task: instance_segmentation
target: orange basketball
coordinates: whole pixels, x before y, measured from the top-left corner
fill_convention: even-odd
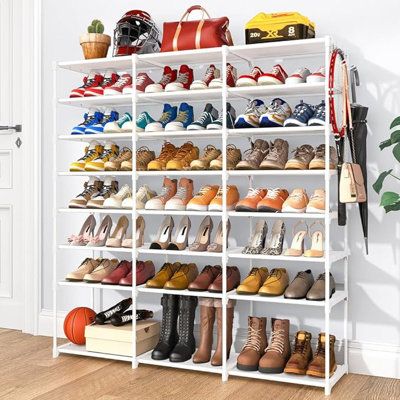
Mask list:
[[[85,307],[77,307],[69,312],[65,318],[64,323],[64,332],[67,338],[73,343],[79,345],[84,345],[86,341],[85,336],[85,327],[90,324],[94,322],[95,317],[96,313],[92,309]]]

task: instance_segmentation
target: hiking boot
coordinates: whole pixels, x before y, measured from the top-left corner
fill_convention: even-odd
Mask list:
[[[155,155],[154,151],[150,151],[148,147],[147,146],[143,146],[136,150],[136,170],[139,171],[146,171],[150,162],[155,159]]]
[[[257,139],[252,146],[252,148],[247,150],[244,154],[244,159],[237,164],[236,169],[241,170],[249,170],[247,169],[253,170],[258,169],[262,161],[267,154],[269,149],[269,145],[267,141],[261,139]]]
[[[163,210],[167,201],[171,199],[176,194],[177,190],[177,180],[175,179],[172,180],[166,177],[164,177],[162,190],[160,194],[148,200],[145,205],[145,210]]]
[[[307,370],[306,374],[314,377],[325,378],[325,342],[326,340],[325,333],[320,333],[319,335],[317,348],[313,359],[309,365]],[[336,370],[337,366],[335,358],[335,354],[334,347],[336,339],[334,335],[329,335],[329,372],[329,376],[332,376]]]
[[[315,155],[313,159],[311,161],[309,165],[309,169],[325,169],[325,144],[320,144],[315,150]],[[331,169],[335,169],[338,161],[336,149],[332,146],[330,146],[329,149],[330,154],[329,157],[330,162],[329,167]]]
[[[148,163],[147,170],[152,171],[150,170],[157,171],[165,170],[167,163],[174,157],[178,150],[173,144],[169,142],[165,142],[163,145],[159,156]]]
[[[193,180],[186,178],[180,178],[177,188],[176,194],[166,202],[165,207],[166,210],[186,210],[186,206],[193,197]]]
[[[117,157],[112,160],[105,163],[104,168],[105,166],[105,171],[115,171],[122,170],[121,168],[122,164],[124,161],[128,161],[132,159],[132,152],[128,147],[124,147],[121,151]]]
[[[69,204],[69,208],[86,208],[88,203],[92,197],[98,195],[102,191],[103,183],[99,178],[95,177],[91,177],[88,181],[84,183],[84,190],[73,199],[70,200]]]
[[[226,148],[226,154],[227,160],[226,162],[228,171],[229,170],[233,170],[241,159],[242,159],[242,155],[240,149],[237,149],[235,145],[231,144],[228,144]],[[208,167],[212,170],[222,170],[223,161],[222,158],[222,152],[216,159],[211,161],[210,163],[210,167]]]
[[[266,373],[282,373],[288,360],[289,360],[291,352],[289,334],[290,323],[288,319],[272,319],[272,326],[271,341],[267,348],[264,356],[259,360],[259,372]]]
[[[293,151],[294,155],[285,165],[285,169],[295,169],[304,170],[309,168],[309,165],[312,159],[314,158],[315,154],[313,147],[310,145],[306,144],[297,148]]]
[[[115,179],[111,177],[107,177],[104,182],[104,183],[100,192],[95,195],[94,194],[88,202],[87,205],[88,208],[103,208],[104,201],[109,198],[112,194],[116,194],[118,191],[118,183]]]
[[[270,149],[268,153],[260,165],[260,169],[274,169],[283,170],[288,159],[289,143],[285,140],[277,139],[270,144]]]
[[[284,370],[285,373],[289,373],[301,375],[305,375],[309,364],[313,356],[311,346],[311,340],[312,336],[311,333],[304,331],[299,331],[296,335],[295,341],[294,350]]]
[[[166,165],[166,170],[188,170],[192,161],[199,158],[199,147],[194,146],[192,142],[187,142],[181,146],[178,150],[174,156]]]
[[[222,154],[220,150],[215,148],[215,146],[211,145],[207,145],[204,150],[204,154],[198,159],[191,162],[190,166],[192,170],[204,170],[209,169],[211,161],[216,159],[217,158]]]
[[[247,339],[237,359],[237,369],[245,371],[257,371],[259,366],[259,360],[264,354],[267,345],[266,322],[266,318],[264,317],[260,318],[248,316],[248,328]]]

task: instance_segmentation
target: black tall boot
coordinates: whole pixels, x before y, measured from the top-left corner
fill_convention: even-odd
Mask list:
[[[175,295],[164,294],[161,300],[161,304],[163,308],[162,317],[162,323],[159,341],[152,353],[151,357],[155,360],[163,360],[168,358],[172,350],[178,342],[177,323],[179,308],[179,296]]]
[[[169,356],[169,360],[172,362],[183,362],[189,360],[192,356],[196,349],[196,345],[194,335],[193,333],[194,327],[195,312],[198,301],[197,297],[187,296],[180,296],[179,303],[179,320],[178,327],[179,333],[179,340]]]

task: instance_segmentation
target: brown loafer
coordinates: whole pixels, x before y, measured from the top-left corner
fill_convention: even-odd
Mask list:
[[[189,283],[188,290],[193,291],[206,291],[213,282],[221,272],[221,266],[216,266],[206,265],[202,271],[193,282]]]
[[[227,292],[228,292],[236,288],[237,288],[240,283],[240,273],[239,269],[235,266],[229,266],[228,265],[226,274],[227,280],[226,288]],[[216,278],[213,282],[208,288],[208,291],[214,293],[222,293],[222,276],[223,278],[222,271],[221,272]]]

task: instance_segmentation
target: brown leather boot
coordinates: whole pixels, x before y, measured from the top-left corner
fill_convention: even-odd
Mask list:
[[[294,374],[305,375],[309,364],[313,357],[311,345],[311,340],[312,336],[311,333],[304,331],[299,331],[296,335],[294,350],[284,370],[285,373],[290,373]]]
[[[286,319],[283,320],[279,319],[272,319],[272,331],[271,342],[267,348],[264,356],[260,359],[258,370],[263,373],[281,373],[283,372],[287,361],[289,360],[291,352],[290,346],[289,333],[290,322]]]
[[[200,342],[197,350],[193,357],[193,363],[206,363],[210,361],[213,338],[213,328],[215,317],[215,310],[214,306],[208,307],[210,306],[200,305]]]
[[[260,318],[248,316],[248,331],[247,338],[246,342],[241,351],[237,359],[237,367],[239,370],[250,371],[257,371],[258,369],[260,359],[263,355],[267,345],[266,322],[266,318],[264,317]]]
[[[216,349],[211,360],[211,366],[222,366],[222,348],[223,350],[222,341],[222,302],[220,307],[216,307],[217,325],[217,344]],[[226,339],[227,359],[229,359],[231,346],[232,346],[232,335],[234,312],[234,306],[230,307],[228,306],[226,310],[226,319],[227,317],[226,326]]]
[[[314,377],[325,378],[325,333],[320,333],[319,335],[317,348],[313,359],[309,365],[306,374]],[[337,366],[335,358],[334,344],[336,339],[334,335],[330,335],[329,368],[329,376],[332,376],[336,370]]]

